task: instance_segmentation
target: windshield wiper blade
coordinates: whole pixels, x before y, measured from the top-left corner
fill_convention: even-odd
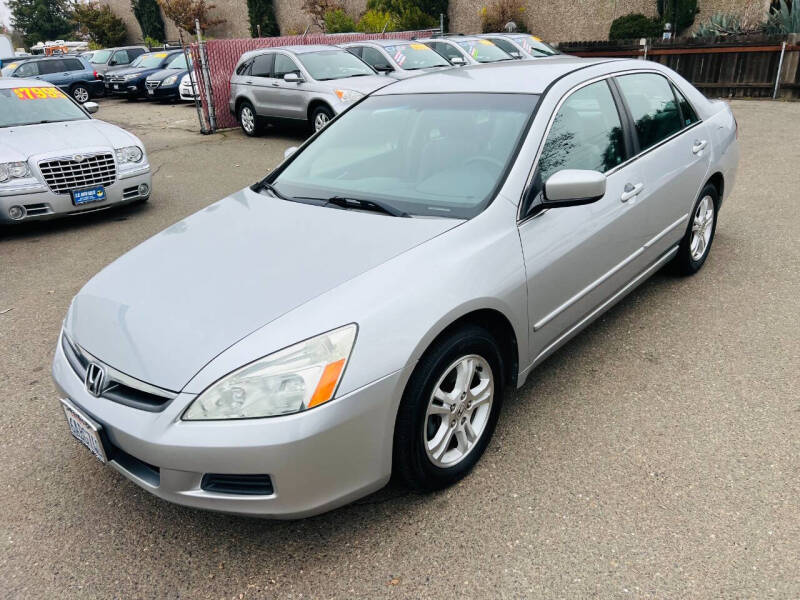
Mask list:
[[[290,200],[290,199],[281,194],[274,186],[265,179],[251,186],[252,191],[259,192],[265,189],[271,193],[276,197],[283,200]]]
[[[338,196],[334,196],[327,199],[326,205],[333,205],[345,209],[354,209],[365,210],[382,213],[397,217],[409,217],[409,214],[391,205],[378,201]]]

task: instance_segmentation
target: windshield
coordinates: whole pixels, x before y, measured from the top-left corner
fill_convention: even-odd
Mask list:
[[[90,62],[94,64],[103,64],[107,63],[109,58],[111,54],[111,50],[98,50],[93,53],[90,58]]]
[[[513,58],[488,40],[482,39],[477,40],[466,40],[457,42],[472,58],[481,63],[494,62],[505,60],[510,60]]]
[[[420,43],[412,43],[394,46],[386,46],[384,49],[393,59],[398,66],[406,70],[415,70],[435,67],[440,66],[450,66],[450,63],[440,55],[424,44]]]
[[[17,87],[19,88],[0,89],[0,127],[6,127],[27,125],[45,122],[56,122],[69,121],[89,118],[85,113],[59,90],[53,87]]]
[[[334,196],[379,201],[407,214],[467,218],[480,213],[490,202],[516,152],[518,143],[538,101],[538,95],[471,93],[467,94],[440,94],[394,95],[369,97],[333,122],[271,181],[276,190],[286,198],[311,198],[328,199]]]
[[[186,56],[182,53],[174,58],[167,66],[166,68],[171,69],[179,69],[184,70],[188,69],[187,64]]]
[[[557,50],[541,40],[540,38],[530,35],[520,35],[512,38],[527,52],[533,56],[550,56],[560,54]]]
[[[168,57],[167,53],[154,53],[152,54],[144,54],[139,56],[131,63],[131,67],[148,68],[154,68],[159,67],[164,59]]]
[[[374,75],[374,71],[367,65],[348,51],[340,50],[330,50],[317,52],[299,53],[297,57],[313,79],[320,81],[339,79],[358,76]]]

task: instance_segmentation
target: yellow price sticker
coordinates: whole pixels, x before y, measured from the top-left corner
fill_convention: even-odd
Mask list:
[[[65,97],[61,91],[53,87],[23,87],[19,88],[13,88],[15,95],[21,100],[35,100],[40,99],[63,98]]]
[[[540,42],[542,41],[541,38],[535,36],[531,36],[531,39],[536,42]]]
[[[9,68],[16,68],[18,65],[18,63],[12,63],[6,66]]]
[[[167,54],[165,53],[158,53],[153,56],[156,56],[158,58],[162,58],[162,59],[167,57]]]
[[[427,50],[428,48],[425,44],[417,43],[414,43],[410,44],[411,48],[417,50]]]
[[[479,39],[479,43],[485,45],[490,46],[494,45],[493,43],[487,40],[485,40],[481,39],[480,41]]]

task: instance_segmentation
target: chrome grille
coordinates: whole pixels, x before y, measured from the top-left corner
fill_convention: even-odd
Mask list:
[[[161,82],[159,81],[146,81],[146,84],[145,84],[148,89],[154,89],[158,88]]]
[[[70,158],[63,158],[39,162],[39,168],[49,188],[57,194],[66,194],[73,190],[99,185],[110,186],[116,179],[116,167],[113,154],[109,153],[89,155],[83,161],[77,161]]]

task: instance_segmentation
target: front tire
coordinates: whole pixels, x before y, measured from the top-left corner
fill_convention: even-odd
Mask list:
[[[319,106],[313,110],[311,121],[313,130],[315,133],[327,126],[327,124],[334,118],[333,112],[328,106]]]
[[[396,473],[414,490],[431,491],[449,486],[463,478],[479,460],[489,443],[501,409],[503,394],[503,360],[497,344],[489,332],[477,325],[467,325],[434,344],[421,359],[407,384],[397,416],[394,439],[393,460]]]
[[[238,121],[243,131],[247,136],[252,137],[259,135],[261,129],[258,117],[251,103],[247,102],[242,102],[239,107],[238,112]]]
[[[719,197],[716,188],[713,184],[706,184],[699,196],[693,208],[686,233],[680,244],[678,252],[673,260],[673,265],[677,273],[683,275],[693,275],[701,269],[710,251],[715,234],[717,219],[717,211],[719,204]]]
[[[70,89],[70,93],[74,100],[80,104],[84,104],[85,102],[89,101],[91,96],[89,90],[85,85],[81,84],[76,84]]]

